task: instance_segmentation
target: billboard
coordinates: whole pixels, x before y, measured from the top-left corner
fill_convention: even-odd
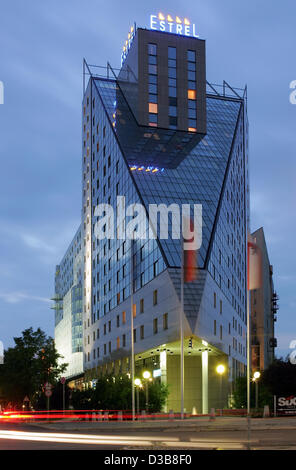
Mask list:
[[[288,397],[276,397],[276,409],[277,415],[296,415],[296,395],[292,395]]]

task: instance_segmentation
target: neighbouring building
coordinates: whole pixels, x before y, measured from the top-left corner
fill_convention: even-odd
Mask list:
[[[96,234],[96,208],[101,202],[123,210],[131,204],[141,204],[147,212],[149,204],[178,204],[201,204],[203,213],[202,244],[198,254],[198,278],[184,287],[185,361],[185,410],[207,413],[210,407],[220,407],[220,378],[215,368],[222,363],[226,370],[222,380],[223,407],[228,405],[234,379],[246,372],[246,232],[249,221],[248,186],[248,130],[246,90],[234,88],[225,82],[220,86],[210,84],[206,79],[205,40],[174,33],[134,27],[130,31],[120,71],[114,71],[109,63],[105,72],[84,62],[84,92],[82,108],[82,217],[79,244],[81,248],[81,276],[75,277],[73,241],[56,273],[56,345],[67,358],[78,352],[80,362],[82,346],[84,381],[89,384],[102,374],[131,374],[131,315],[133,315],[136,376],[147,368],[155,379],[171,385],[167,409],[180,410],[180,324],[181,240],[173,237],[170,230],[167,239],[148,237],[148,223],[141,227],[141,238],[132,241],[123,236],[118,239],[97,239]],[[69,346],[73,333],[69,326],[73,320],[73,290],[81,287],[83,344],[79,343],[79,352]],[[124,222],[115,215],[115,225],[125,231]],[[106,220],[104,231],[109,232],[110,219]],[[169,218],[169,230],[173,222],[168,214],[161,215]]]
[[[65,376],[69,379],[72,377],[78,378],[83,372],[83,356],[82,347],[83,343],[82,339],[83,335],[82,324],[82,264],[81,235],[81,228],[79,228],[75,235],[60,264],[56,266],[55,279],[55,293],[53,298],[54,302],[55,318],[55,345],[61,357],[58,362],[68,364]]]
[[[261,252],[262,262],[262,288],[251,291],[251,347],[252,367],[253,371],[262,371],[267,368],[273,362],[275,355],[275,350],[277,343],[274,332],[274,324],[277,320],[278,302],[278,297],[274,289],[273,278],[273,267],[270,263],[263,229],[262,227],[251,234]]]

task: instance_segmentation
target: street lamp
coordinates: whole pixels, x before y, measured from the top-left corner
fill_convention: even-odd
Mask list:
[[[225,371],[225,366],[223,364],[219,364],[216,369],[216,370],[220,377],[220,388],[219,386],[220,391],[219,396],[220,394],[220,416],[222,416],[222,377]]]
[[[135,387],[136,385],[137,397],[137,413],[139,416],[139,388],[143,387],[142,386],[141,380],[138,378],[137,377],[134,381]]]
[[[255,371],[253,375],[253,382],[255,382],[255,408],[258,409],[258,381],[261,375],[262,374],[258,371]]]
[[[143,378],[145,379],[146,385],[146,412],[148,412],[148,382],[151,377],[151,373],[148,371],[144,371],[143,374]]]

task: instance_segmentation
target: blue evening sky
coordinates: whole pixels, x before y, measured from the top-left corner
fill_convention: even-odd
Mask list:
[[[234,86],[248,85],[248,109],[250,125],[250,156],[252,229],[264,226],[271,262],[274,266],[276,288],[280,296],[280,309],[275,329],[279,342],[278,355],[287,353],[290,341],[296,338],[295,210],[296,194],[295,184],[296,106],[289,103],[289,83],[296,79],[295,56],[294,50],[296,37],[295,27],[296,5],[292,0],[277,2],[250,0],[246,2],[233,0],[169,0],[142,2],[131,0],[122,1],[82,0],[1,0],[0,21],[0,78],[5,88],[5,102],[0,107],[0,153],[1,157],[0,188],[0,338],[6,347],[13,344],[13,337],[19,335],[24,328],[39,326],[53,336],[53,314],[49,300],[54,290],[54,271],[79,224],[81,200],[81,133],[82,57],[94,64],[105,65],[108,60],[115,67],[119,67],[121,50],[129,28],[135,20],[140,27],[149,27],[149,15],[161,12],[188,18],[197,25],[200,37],[207,40],[207,80],[220,84],[224,79]]]

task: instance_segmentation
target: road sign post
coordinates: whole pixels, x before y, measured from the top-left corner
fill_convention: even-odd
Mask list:
[[[64,377],[63,376],[60,380],[63,386],[63,411],[65,411],[65,386],[66,378]]]

